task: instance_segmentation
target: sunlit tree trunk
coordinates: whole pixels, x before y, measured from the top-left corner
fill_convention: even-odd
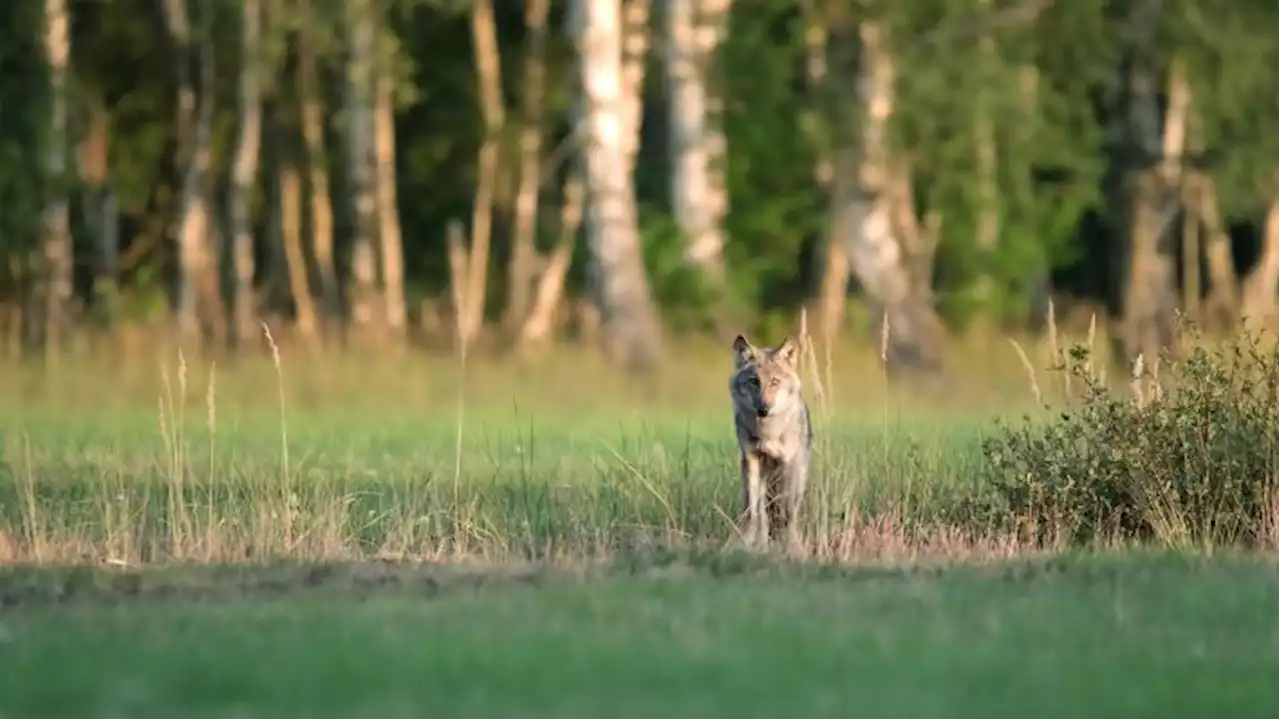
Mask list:
[[[977,107],[975,115],[975,163],[978,200],[978,213],[975,237],[975,245],[980,256],[981,270],[974,287],[975,297],[987,313],[996,309],[992,304],[996,288],[991,272],[998,246],[1000,231],[1000,199],[997,175],[998,150],[996,141],[991,92],[992,84],[991,79],[998,61],[993,34],[987,30],[979,39],[979,71],[986,79],[976,98]],[[991,0],[978,0],[979,12],[985,15],[991,11]]]
[[[242,52],[239,93],[240,126],[231,178],[230,207],[233,241],[234,296],[235,318],[233,325],[235,342],[242,345],[257,334],[257,311],[254,295],[254,241],[251,211],[251,197],[256,181],[260,156],[262,114],[259,77],[261,70],[261,15],[260,0],[242,0]]]
[[[863,113],[861,140],[854,172],[837,180],[837,196],[841,220],[849,224],[849,260],[852,271],[880,314],[883,328],[881,353],[890,369],[932,369],[941,362],[942,326],[930,303],[929,284],[938,223],[936,213],[922,225],[916,221],[908,169],[892,159],[888,146],[888,125],[895,108],[895,70],[882,25],[869,20],[860,25],[861,63],[859,83]]]
[[[70,54],[70,21],[66,0],[45,0],[45,51],[49,74],[51,105],[45,164],[45,174],[52,189],[42,213],[42,235],[44,267],[41,274],[45,346],[47,357],[54,358],[60,351],[63,335],[67,332],[73,289],[73,244],[70,226],[68,191],[68,108],[67,89]]]
[[[1271,200],[1263,227],[1260,258],[1257,263],[1244,279],[1242,312],[1246,320],[1259,326],[1266,325],[1275,331],[1280,288],[1280,209],[1277,204],[1277,188],[1274,183],[1271,189]]]
[[[620,100],[623,131],[623,151],[629,174],[634,172],[640,144],[640,134],[643,112],[642,93],[646,68],[646,61],[650,45],[650,0],[621,0],[621,96]]]
[[[366,337],[372,332],[376,332],[377,262],[375,237],[377,233],[377,197],[372,146],[374,136],[373,99],[375,25],[372,0],[346,0],[349,57],[347,62],[346,115],[348,189],[352,197],[354,214],[354,229],[352,247],[350,301],[353,321],[358,332]]]
[[[713,163],[723,160],[719,146],[724,146],[724,136],[709,116],[711,99],[708,89],[708,76],[721,35],[719,28],[728,9],[728,0],[666,0],[664,17],[666,33],[664,63],[669,115],[669,136],[672,173],[670,181],[671,204],[674,216],[686,239],[686,260],[701,270],[705,277],[719,283],[724,275],[722,218],[725,207],[724,175]]]
[[[576,0],[575,16],[583,98],[583,151],[588,198],[586,214],[592,276],[601,311],[607,350],[611,358],[637,370],[655,364],[661,355],[662,337],[641,254],[637,213],[631,171],[638,141],[628,132],[639,123],[638,83],[635,95],[628,97],[629,83],[623,72],[624,26],[619,0]]]
[[[492,0],[478,0],[473,7],[471,24],[482,115],[484,120],[485,132],[478,160],[478,175],[473,206],[470,247],[468,253],[462,306],[458,314],[459,329],[458,338],[464,347],[470,345],[479,334],[484,321],[487,278],[492,232],[492,217],[495,188],[499,166],[500,134],[505,122],[505,108],[501,89],[500,60],[493,14]]]
[[[1135,67],[1130,76],[1129,140],[1141,156],[1159,158],[1155,165],[1129,171],[1129,194],[1128,259],[1123,305],[1122,336],[1126,359],[1132,361],[1141,353],[1147,362],[1155,361],[1162,349],[1176,350],[1175,315],[1178,303],[1173,216],[1181,193],[1182,160],[1186,136],[1186,122],[1189,99],[1184,71],[1176,61],[1171,75],[1168,99],[1162,123],[1158,102],[1158,89],[1155,72],[1148,67]]]
[[[212,215],[207,196],[207,184],[212,162],[211,138],[213,118],[214,71],[212,40],[209,36],[210,9],[205,7],[203,27],[198,43],[194,40],[185,0],[165,0],[167,23],[180,53],[178,130],[180,150],[184,144],[190,149],[184,158],[180,218],[178,226],[179,274],[177,296],[177,326],[180,340],[185,343],[201,342],[207,332],[219,340],[225,336],[226,326],[221,297]],[[199,91],[193,82],[192,66],[198,67]]]
[[[90,110],[87,130],[80,144],[79,161],[81,178],[84,184],[83,199],[83,214],[93,236],[95,248],[94,259],[93,289],[97,311],[109,327],[115,326],[118,298],[119,222],[118,201],[110,174],[109,155],[111,132],[109,116],[101,105],[96,105]]]
[[[299,171],[291,160],[287,159],[280,163],[278,191],[279,195],[280,241],[282,245],[290,293],[294,304],[298,333],[307,342],[313,342],[316,334],[316,312],[311,292],[302,240],[301,223],[301,183]]]
[[[824,124],[820,100],[828,89],[829,74],[828,55],[830,34],[826,19],[820,14],[818,3],[808,0],[802,4],[805,20],[805,74],[810,98],[804,119],[804,125],[815,153],[814,180],[829,202],[837,203],[840,199],[835,192],[835,165]],[[819,282],[816,311],[819,335],[826,344],[835,338],[843,321],[849,278],[848,243],[849,224],[838,221],[838,205],[833,203],[820,245]]]
[[[535,263],[537,259],[536,236],[541,176],[542,120],[546,78],[546,61],[545,54],[549,0],[531,0],[525,4],[525,24],[528,35],[528,46],[524,60],[524,74],[521,91],[522,105],[519,181],[516,195],[514,225],[508,269],[505,322],[510,329],[520,326],[527,318],[531,291],[536,272]]]
[[[557,243],[549,258],[537,284],[532,308],[520,331],[520,344],[523,349],[544,342],[550,337],[556,311],[560,304],[563,295],[565,280],[571,262],[573,246],[579,230],[582,217],[583,191],[581,179],[576,172],[572,172],[565,184],[560,233]]]
[[[323,314],[329,320],[335,320],[340,314],[339,293],[334,251],[334,224],[327,158],[325,152],[324,106],[319,92],[313,32],[305,26],[299,43],[298,82],[302,131],[307,157],[312,248],[317,267]],[[305,16],[310,13],[310,2],[301,0],[300,12]]]
[[[388,328],[397,339],[402,339],[406,326],[403,242],[397,202],[395,156],[395,116],[393,90],[393,78],[385,66],[378,74],[376,106],[376,177],[385,309]]]

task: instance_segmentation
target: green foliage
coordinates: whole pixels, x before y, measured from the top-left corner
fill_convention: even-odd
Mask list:
[[[1043,425],[1005,426],[998,435],[984,441],[984,451],[1003,513],[1037,532],[1040,539],[1075,543],[1097,538],[1153,539],[1168,545],[1200,546],[1274,543],[1278,452],[1277,377],[1280,370],[1275,344],[1248,334],[1221,348],[1193,347],[1184,359],[1163,362],[1158,372],[1143,373],[1131,383],[1129,396],[1117,396],[1090,371],[1087,351],[1077,346],[1063,369],[1083,384],[1083,403]]]
[[[47,69],[42,60],[40,25],[42,16],[37,3],[6,3],[0,11],[0,27],[4,36],[0,41],[0,132],[0,294],[13,279],[9,273],[26,260],[26,253],[37,246],[40,212],[43,206],[43,171],[41,149],[48,108]],[[8,262],[9,257],[17,258],[17,262]]]
[[[844,3],[820,0],[813,3],[737,4],[710,75],[710,89],[723,98],[729,206],[725,224],[728,302],[757,314],[789,315],[813,288],[813,250],[828,223],[828,191],[815,181],[815,159],[847,146],[859,133],[857,24],[872,18],[884,26],[898,81],[890,141],[912,169],[918,211],[936,210],[943,219],[933,289],[946,317],[960,321],[981,313],[1007,319],[1024,312],[1028,289],[1050,271],[1069,265],[1101,266],[1112,259],[1087,246],[1081,218],[1101,208],[1116,159],[1106,135],[1117,116],[1125,63],[1139,51],[1150,57],[1163,85],[1172,62],[1185,63],[1193,93],[1193,145],[1216,182],[1225,222],[1257,222],[1273,181],[1277,146],[1276,5],[1257,0],[1163,3],[1146,47],[1126,5],[1098,0],[1036,4],[973,0]],[[426,296],[447,290],[444,227],[451,218],[470,218],[482,131],[468,4],[462,0],[387,0],[377,50],[396,78],[398,191],[408,285]],[[122,214],[125,294],[151,291],[139,279],[167,277],[172,253],[167,237],[181,177],[175,158],[175,55],[158,4],[72,3],[71,144],[79,142],[88,108],[105,108],[110,122],[110,169]],[[266,98],[262,179],[272,177],[280,155],[298,149],[297,69],[304,48],[317,59],[326,133],[324,164],[330,175],[340,270],[350,238],[350,194],[345,190],[342,110],[347,35],[341,2],[271,4],[264,16],[262,65]],[[47,117],[47,78],[41,66],[40,4],[20,2],[2,11],[4,80],[0,84],[0,276],[10,272],[14,255],[34,245],[45,186],[38,155]],[[679,260],[670,226],[661,7],[654,6],[644,95],[645,115],[635,181],[655,293],[674,326],[699,328],[713,305]],[[504,127],[493,236],[493,298],[501,300],[510,233],[520,99],[527,45],[521,4],[494,3],[508,126]],[[238,1],[190,4],[196,32],[212,32],[216,79],[213,198],[222,197],[237,128],[237,73],[243,61]],[[562,31],[569,3],[556,0],[549,16],[543,174],[555,178],[564,159],[577,71],[572,40]],[[980,252],[973,240],[983,200],[976,181],[978,119],[985,115],[996,138],[999,236],[995,253]],[[826,82],[815,88],[806,76],[805,25],[816,17],[829,29]],[[273,218],[270,183],[262,181],[253,220],[263,237]],[[543,216],[555,217],[560,199],[554,180],[542,191]],[[570,278],[581,278],[590,253],[577,248]],[[996,292],[977,304],[973,287],[989,278]],[[1094,248],[1114,244],[1120,229],[1106,228]],[[89,246],[80,225],[76,243]]]

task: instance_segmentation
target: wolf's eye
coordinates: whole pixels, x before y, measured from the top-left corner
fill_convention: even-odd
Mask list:
[[[780,380],[776,378],[775,378],[770,381],[770,387],[776,387],[780,385]]]
[[[760,384],[760,380],[756,377],[750,377],[747,382],[748,386],[759,389]]]

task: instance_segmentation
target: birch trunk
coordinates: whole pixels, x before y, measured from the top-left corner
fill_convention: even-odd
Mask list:
[[[313,250],[318,272],[323,315],[330,320],[339,317],[340,309],[337,275],[334,254],[334,222],[327,159],[324,149],[325,145],[324,106],[319,93],[313,33],[304,30],[299,45],[298,83],[302,132],[306,148],[309,182],[309,204]],[[301,0],[301,12],[304,16],[310,13],[310,2]]]
[[[1132,363],[1140,353],[1148,363],[1156,360],[1162,349],[1176,350],[1175,315],[1178,305],[1175,251],[1173,232],[1174,207],[1181,192],[1182,159],[1185,146],[1189,97],[1181,63],[1175,62],[1170,79],[1169,97],[1162,123],[1157,104],[1157,86],[1152,72],[1145,68],[1135,68],[1130,79],[1130,139],[1145,156],[1162,158],[1155,166],[1130,172],[1129,254],[1123,307],[1122,334],[1126,359]]]
[[[585,178],[589,197],[586,210],[588,243],[592,258],[591,269],[601,312],[608,356],[636,370],[654,366],[662,351],[661,334],[641,254],[636,206],[631,171],[639,138],[630,131],[639,126],[639,84],[624,75],[623,57],[624,29],[619,0],[577,0],[576,30],[584,105],[583,120]],[[642,4],[641,0],[631,0],[629,11]],[[636,88],[635,94],[627,95],[630,87]]]
[[[254,276],[255,270],[254,241],[251,212],[251,197],[256,181],[260,155],[262,114],[259,75],[261,71],[261,15],[260,0],[242,0],[242,55],[239,92],[240,126],[232,171],[229,215],[232,222],[235,320],[232,324],[236,345],[244,345],[257,335],[257,311],[254,295]]]
[[[667,0],[665,16],[666,37],[664,63],[669,115],[671,164],[670,199],[674,216],[686,239],[686,260],[700,269],[704,276],[719,284],[724,278],[723,250],[724,240],[720,224],[724,207],[723,173],[715,170],[711,165],[722,159],[718,145],[724,145],[723,134],[715,130],[709,116],[711,99],[707,87],[707,78],[721,34],[718,28],[727,10],[727,0]]]
[[[936,242],[937,217],[920,227],[916,221],[906,169],[895,166],[888,149],[888,124],[895,107],[895,70],[882,26],[869,20],[859,26],[862,54],[859,84],[864,116],[860,149],[854,181],[838,181],[840,219],[849,225],[849,262],[855,276],[882,315],[882,325],[886,330],[881,351],[888,369],[935,369],[941,362],[942,326],[930,304],[929,284],[933,246]]]
[[[1240,310],[1240,290],[1235,268],[1230,238],[1220,213],[1215,185],[1209,177],[1202,172],[1194,172],[1187,180],[1193,187],[1197,204],[1195,209],[1205,230],[1205,255],[1210,284],[1204,315],[1210,323],[1225,327],[1235,320]]]
[[[1242,312],[1246,321],[1260,326],[1264,324],[1275,330],[1280,287],[1280,208],[1277,204],[1277,191],[1273,185],[1271,201],[1263,228],[1261,251],[1258,262],[1246,277],[1244,283]]]
[[[582,221],[583,189],[581,179],[575,172],[570,174],[564,188],[564,203],[562,212],[560,234],[556,245],[538,281],[533,307],[520,331],[520,343],[522,348],[545,342],[550,336],[555,315],[562,298],[566,276],[571,264],[573,245]]]
[[[214,244],[214,228],[207,193],[207,181],[212,162],[211,138],[213,117],[214,72],[212,40],[208,36],[209,18],[207,12],[199,43],[199,59],[194,63],[196,43],[193,39],[186,0],[166,0],[170,30],[183,56],[179,73],[179,131],[188,126],[194,110],[194,125],[184,171],[178,232],[179,270],[177,297],[177,322],[179,339],[184,343],[200,343],[208,333],[221,340],[226,334]],[[191,78],[193,65],[197,66],[200,83],[198,95]]]
[[[835,164],[822,125],[825,119],[816,108],[821,106],[819,99],[828,88],[828,60],[829,30],[825,19],[819,15],[817,4],[812,0],[804,1],[806,60],[805,64],[806,84],[812,97],[805,121],[808,134],[816,155],[814,181],[827,197],[828,203],[833,203],[845,193],[835,191]],[[821,243],[821,261],[816,313],[819,335],[824,343],[829,344],[834,340],[843,321],[849,278],[848,243],[848,224],[838,221],[838,205],[832,204],[831,210]]]
[[[372,143],[374,132],[372,117],[373,106],[374,56],[375,31],[372,0],[346,0],[349,53],[347,68],[346,104],[349,189],[353,199],[354,221],[351,268],[352,275],[351,300],[352,318],[358,332],[366,336],[376,331],[377,261],[375,239],[377,232],[377,195],[373,168]]]
[[[43,286],[44,339],[47,358],[55,358],[60,352],[63,335],[67,332],[73,289],[73,243],[70,226],[68,191],[68,109],[67,90],[70,53],[70,20],[66,0],[45,0],[45,37],[44,48],[48,65],[51,100],[45,174],[53,189],[42,213],[42,237],[44,266],[41,279]]]
[[[290,294],[293,302],[299,335],[310,344],[315,340],[317,322],[314,304],[312,297],[301,236],[301,183],[298,170],[292,162],[286,160],[279,165],[279,200],[280,236],[288,278]]]
[[[527,318],[531,291],[536,272],[534,264],[537,258],[536,236],[541,174],[542,122],[546,75],[545,51],[549,5],[549,0],[531,0],[525,4],[525,24],[529,43],[524,62],[522,124],[520,139],[520,164],[511,251],[508,267],[508,295],[505,322],[510,329],[520,326]]]
[[[640,135],[643,113],[642,93],[650,41],[649,21],[650,17],[650,0],[622,0],[621,37],[621,94],[620,101],[624,132],[622,142],[627,171],[633,174],[640,143]]]
[[[388,69],[384,68],[378,73],[376,106],[376,176],[385,310],[388,327],[397,339],[403,339],[406,328],[406,316],[404,286],[404,263],[402,234],[398,211],[395,158],[395,116],[392,78]]]
[[[998,245],[1000,230],[1000,200],[997,176],[998,159],[994,123],[989,93],[984,89],[992,84],[988,81],[978,95],[975,122],[975,153],[979,210],[974,243],[981,257],[981,272],[975,284],[976,299],[981,303],[989,305],[994,299],[995,283],[990,271]],[[983,33],[979,41],[980,66],[988,78],[998,60],[993,35],[989,31]],[[978,0],[980,14],[987,15],[991,10],[991,0]]]
[[[95,250],[94,257],[93,293],[100,312],[109,327],[115,326],[118,297],[118,281],[119,231],[118,204],[109,168],[109,151],[111,135],[109,116],[103,107],[96,106],[91,110],[87,131],[81,143],[79,155],[80,173],[84,186],[82,211],[94,239]]]
[[[492,0],[477,0],[473,9],[471,26],[485,134],[478,160],[478,175],[474,201],[464,298],[458,336],[464,347],[470,345],[478,335],[483,325],[492,228],[492,215],[499,160],[499,146],[500,134],[505,121],[500,72],[500,60],[494,22]]]

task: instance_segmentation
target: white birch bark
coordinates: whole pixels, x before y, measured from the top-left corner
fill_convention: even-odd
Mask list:
[[[230,209],[233,240],[234,295],[235,319],[233,326],[237,343],[246,343],[257,334],[257,314],[254,295],[254,276],[255,270],[254,241],[250,203],[257,176],[260,155],[262,111],[260,94],[261,52],[261,13],[260,0],[242,0],[242,51],[239,94],[240,126],[231,178]]]
[[[45,265],[42,280],[44,287],[44,336],[46,352],[52,358],[59,353],[63,336],[67,329],[73,289],[73,241],[71,233],[68,193],[68,107],[67,90],[70,54],[70,19],[66,0],[45,0],[45,50],[51,93],[51,107],[45,172],[54,189],[42,212],[43,256]]]
[[[664,58],[672,174],[670,180],[671,204],[674,216],[686,239],[686,260],[716,281],[723,280],[724,268],[723,258],[724,238],[721,223],[727,204],[723,168],[725,140],[712,106],[716,103],[708,89],[708,78],[722,34],[722,29],[728,10],[728,0],[667,0],[664,20],[666,38]]]
[[[404,266],[402,233],[398,211],[395,158],[395,115],[393,99],[393,79],[385,67],[378,73],[376,105],[376,185],[385,310],[388,327],[396,337],[402,338],[406,325],[406,311],[404,289]]]
[[[636,145],[629,131],[638,125],[638,94],[627,96],[628,83],[623,71],[624,26],[619,0],[577,0],[577,36],[583,97],[585,178],[588,189],[587,236],[592,258],[592,272],[602,317],[607,351],[612,358],[637,370],[657,363],[662,348],[661,333],[642,259],[631,169]]]
[[[352,318],[356,328],[367,333],[376,322],[377,264],[375,236],[377,232],[377,203],[372,145],[374,135],[373,112],[374,51],[375,31],[372,0],[346,0],[349,55],[346,70],[346,123],[349,187],[354,207],[354,231],[351,262],[352,284],[350,293]]]

